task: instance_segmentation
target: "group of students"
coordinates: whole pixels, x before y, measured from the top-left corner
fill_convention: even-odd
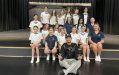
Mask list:
[[[33,22],[32,20],[29,26],[30,28],[30,35],[29,39],[31,42],[30,46],[32,47],[32,57],[30,62],[33,63],[35,54],[37,54],[37,58],[36,63],[39,63],[40,60],[39,55],[39,46],[41,46],[41,41],[45,46],[44,53],[47,55],[46,60],[49,60],[51,55],[52,55],[52,60],[55,60],[56,58],[56,54],[58,55],[60,66],[67,68],[62,72],[66,75],[71,72],[76,73],[76,71],[80,66],[81,62],[77,59],[81,59],[80,53],[79,55],[78,53],[78,49],[81,48],[83,52],[83,58],[85,62],[90,62],[89,56],[90,54],[90,50],[93,50],[95,55],[95,61],[101,61],[100,54],[101,56],[101,51],[103,48],[104,38],[104,34],[100,31],[100,27],[98,23],[95,22],[95,18],[93,17],[89,18],[88,11],[88,9],[86,8],[84,9],[84,13],[80,15],[79,14],[79,10],[77,9],[75,9],[74,13],[71,13],[71,9],[69,7],[68,10],[64,12],[64,9],[61,10],[59,14],[60,15],[57,15],[56,10],[53,10],[50,15],[47,10],[49,9],[46,7],[45,6],[43,13],[42,11],[40,18],[40,22],[38,19],[38,15],[35,14],[33,18],[34,18]],[[74,60],[75,59],[77,60]]]

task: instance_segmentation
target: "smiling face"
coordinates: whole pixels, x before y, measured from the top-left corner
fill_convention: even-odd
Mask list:
[[[38,31],[38,27],[36,25],[34,28],[33,26],[34,33],[37,33]]]
[[[99,24],[94,24],[93,29],[94,27],[94,31],[99,31],[100,29]]]
[[[49,28],[49,30],[48,30],[50,35],[53,35],[54,31],[53,28]]]
[[[66,40],[67,43],[71,43],[72,42],[72,38],[71,37],[67,37]]]
[[[76,33],[77,31],[76,27],[73,27],[72,29],[72,33]]]
[[[85,32],[86,31],[86,27],[84,26],[82,26],[81,29],[82,32]]]

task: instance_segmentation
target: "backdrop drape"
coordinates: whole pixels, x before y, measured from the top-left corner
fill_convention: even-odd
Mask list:
[[[14,30],[19,29],[23,29],[27,27],[28,21],[28,0],[0,0],[0,11],[1,9],[0,14],[0,31]]]
[[[119,28],[118,23],[119,25],[119,18],[118,20],[119,14],[119,0],[0,0],[0,11],[1,9],[0,14],[0,31],[12,30],[19,29],[23,29],[28,28],[29,20],[28,21],[29,17],[28,19],[29,12],[28,14],[29,7],[28,2],[30,1],[35,2],[33,1],[37,2],[41,1],[41,2],[45,1],[43,2],[74,2],[72,3],[81,2],[79,3],[83,2],[85,3],[92,2],[92,13],[93,15],[100,24],[101,26],[102,31],[106,32],[104,33],[113,34],[119,34]]]

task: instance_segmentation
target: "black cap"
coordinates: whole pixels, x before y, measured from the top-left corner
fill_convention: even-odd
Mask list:
[[[71,38],[71,35],[70,34],[66,34],[65,37],[65,38],[69,38],[67,37]]]

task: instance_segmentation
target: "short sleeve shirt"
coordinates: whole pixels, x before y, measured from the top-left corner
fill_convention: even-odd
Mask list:
[[[41,22],[37,20],[38,21],[33,20],[35,21],[31,21],[29,27],[32,28],[35,26],[38,26],[40,29],[42,26]]]
[[[50,36],[49,35],[46,39],[47,44],[50,49],[54,48],[55,44],[57,41],[57,37],[54,35]]]
[[[74,43],[78,44],[79,36],[77,33],[73,34],[74,33],[70,33],[72,38],[72,43]]]
[[[50,24],[49,23],[50,14],[47,12],[42,12],[41,14],[41,18],[42,16],[41,22],[45,24],[46,23]]]
[[[39,31],[37,34],[32,33],[31,39],[31,43],[38,41],[36,40],[41,40],[42,39],[42,35]]]
[[[105,37],[104,38],[104,33],[103,32],[99,32],[97,35],[95,32],[90,32],[88,36],[89,37],[91,37],[91,40],[96,43],[97,43],[104,39]]]
[[[62,45],[66,42],[65,35],[62,36],[61,33],[58,37],[58,41],[60,45]]]
[[[88,33],[84,32],[80,32],[79,34],[80,40],[81,43],[86,44],[87,44],[86,38],[87,40],[88,38]]]

